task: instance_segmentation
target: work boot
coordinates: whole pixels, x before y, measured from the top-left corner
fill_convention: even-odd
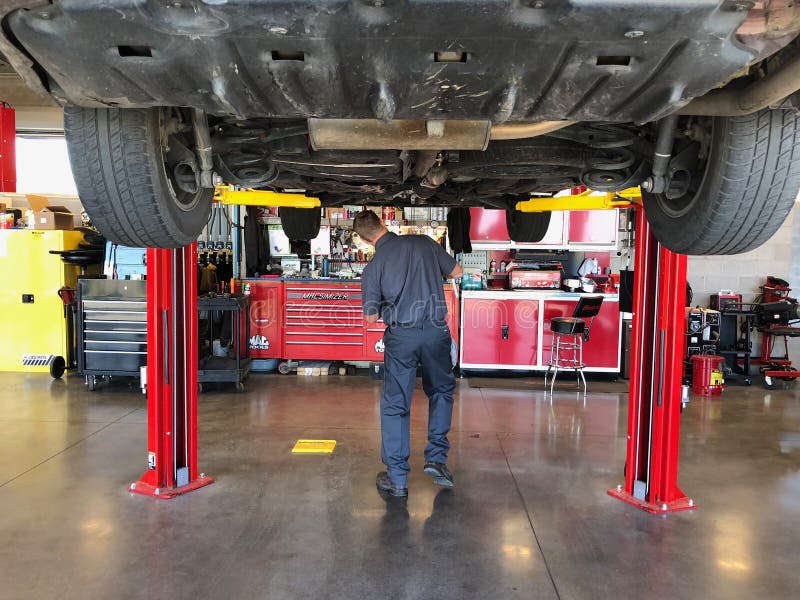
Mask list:
[[[433,478],[433,482],[437,485],[452,488],[454,487],[454,479],[452,473],[447,468],[445,463],[437,462],[426,462],[424,466],[424,473]]]
[[[386,472],[383,471],[378,473],[376,480],[376,486],[378,491],[394,497],[408,497],[408,491],[407,487],[401,487],[394,484],[391,480]]]

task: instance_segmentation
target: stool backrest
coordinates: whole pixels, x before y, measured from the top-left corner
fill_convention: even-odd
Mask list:
[[[572,317],[584,319],[594,317],[599,313],[604,297],[599,295],[581,297],[572,314]]]

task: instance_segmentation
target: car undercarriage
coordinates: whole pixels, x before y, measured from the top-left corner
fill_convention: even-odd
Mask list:
[[[7,0],[0,9],[0,50],[31,88],[66,108],[66,130],[79,190],[91,216],[113,238],[142,245],[180,245],[191,240],[210,205],[213,182],[316,196],[324,206],[351,204],[478,206],[514,210],[517,201],[580,186],[612,192],[640,184],[655,235],[675,251],[698,253],[742,252],[765,240],[787,215],[800,183],[797,153],[785,153],[786,140],[796,142],[800,81],[800,9],[791,0],[702,0],[648,3],[622,0],[416,0],[329,0],[318,2],[247,0]],[[136,204],[157,216],[122,223],[120,214]],[[153,192],[134,199],[122,174]],[[708,220],[720,212],[731,215],[718,233]],[[97,171],[92,160],[108,160],[115,177]],[[734,199],[721,182],[738,180]],[[755,177],[764,182],[753,195],[747,182]],[[161,232],[145,236],[146,228],[161,227]]]

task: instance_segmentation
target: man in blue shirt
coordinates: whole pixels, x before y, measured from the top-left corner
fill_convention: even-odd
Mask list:
[[[447,310],[443,290],[443,278],[461,277],[462,267],[430,237],[414,235],[400,237],[388,231],[376,214],[370,211],[362,211],[354,219],[354,229],[361,239],[375,247],[375,255],[362,273],[362,298],[364,314],[368,323],[375,323],[381,317],[387,327],[384,337],[384,380],[381,404],[382,461],[388,470],[378,474],[376,485],[380,491],[393,496],[405,497],[408,493],[410,410],[418,363],[422,365],[424,390],[429,399],[429,427],[424,470],[439,485],[454,487],[453,476],[446,467],[455,383],[450,355],[451,337],[446,321]]]

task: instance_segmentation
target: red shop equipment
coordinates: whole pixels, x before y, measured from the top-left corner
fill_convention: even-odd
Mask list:
[[[724,357],[713,355],[691,355],[692,367],[692,392],[696,394],[707,396],[720,396],[725,386],[722,371],[722,365],[725,361]]]
[[[685,338],[684,334],[687,257],[669,251],[655,240],[642,208],[636,208],[635,282],[633,300],[634,306],[625,481],[607,493],[650,513],[664,513],[696,508],[695,504],[677,485],[680,431],[680,414],[683,401],[682,366]]]
[[[767,388],[773,388],[775,380],[793,381],[800,376],[800,371],[794,368],[789,356],[788,338],[800,337],[800,327],[796,326],[800,318],[797,300],[789,296],[791,289],[787,281],[769,275],[765,285],[761,286],[762,294],[761,302],[753,306],[757,330],[763,335],[760,370],[764,378],[764,383]],[[782,349],[782,354],[775,355],[776,347]]]
[[[15,119],[15,110],[4,103],[0,102],[0,192],[16,192],[16,167],[15,144],[16,140]]]
[[[213,479],[198,472],[197,449],[198,341],[197,245],[177,249],[147,249],[147,353],[148,454],[147,469],[137,482],[130,484],[129,491],[159,498],[169,499],[212,483]]]

